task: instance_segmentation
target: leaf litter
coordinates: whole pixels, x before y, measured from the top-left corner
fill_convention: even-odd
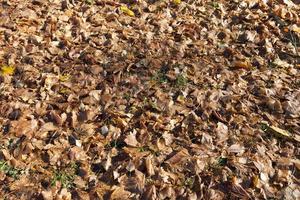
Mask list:
[[[299,183],[300,173],[299,149],[300,127],[300,56],[300,8],[298,0],[271,1],[245,0],[241,1],[181,0],[121,0],[57,1],[46,2],[41,0],[26,1],[4,0],[0,5],[0,150],[0,194],[3,199],[186,199],[300,199]]]

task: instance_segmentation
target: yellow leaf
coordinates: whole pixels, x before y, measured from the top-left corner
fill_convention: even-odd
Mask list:
[[[177,101],[180,103],[184,104],[185,102],[185,97],[183,95],[179,95],[177,98]]]
[[[298,27],[295,23],[291,28],[291,30],[297,33],[300,33],[300,27]]]
[[[270,126],[270,129],[276,133],[282,135],[280,136],[291,137],[291,135],[288,131],[278,128],[279,127]]]
[[[121,6],[120,9],[122,12],[132,17],[136,16],[135,15],[133,11],[131,10],[126,6]]]
[[[65,75],[60,75],[59,78],[60,81],[63,82],[68,81],[70,79],[70,75],[68,74],[63,74]]]
[[[70,90],[67,88],[61,88],[58,92],[61,94],[66,94],[70,93]]]
[[[15,67],[13,66],[9,66],[3,65],[1,68],[1,74],[4,75],[13,75],[15,70]]]
[[[127,125],[126,121],[119,117],[117,117],[113,119],[113,122],[116,123],[117,127],[121,128],[125,128]]]
[[[181,0],[173,0],[173,3],[177,5],[179,5],[181,2]]]
[[[252,176],[252,183],[255,188],[257,188],[258,187],[260,182],[259,183],[259,178],[256,174],[253,178]]]
[[[268,125],[268,123],[264,122],[260,123],[263,125],[262,128],[265,131],[279,138],[282,138],[295,141],[298,142],[300,142],[300,136],[296,134],[292,134],[292,133],[286,130],[284,130],[280,128],[273,126]]]

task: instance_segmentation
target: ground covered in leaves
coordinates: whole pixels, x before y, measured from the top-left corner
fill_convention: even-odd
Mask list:
[[[2,199],[187,199],[300,199],[300,161],[300,115],[300,8],[299,1],[283,0],[227,0],[122,0],[118,1],[100,0],[47,0],[2,0],[0,6],[0,195]]]

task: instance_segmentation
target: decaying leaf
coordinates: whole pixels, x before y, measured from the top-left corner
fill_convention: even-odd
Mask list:
[[[299,55],[300,33],[299,0],[246,0],[242,1],[232,0],[225,1],[177,0],[82,0],[54,0],[49,3],[44,0],[22,1],[4,0],[0,4],[0,125],[0,197],[7,199],[182,199],[299,199],[299,160],[300,124],[300,60]],[[268,123],[261,126],[262,121]]]

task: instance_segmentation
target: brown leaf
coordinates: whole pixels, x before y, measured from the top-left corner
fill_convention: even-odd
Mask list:
[[[152,156],[148,156],[145,160],[146,170],[147,168],[147,173],[150,177],[151,176],[155,174],[154,167],[152,161],[153,157],[152,159]]]
[[[142,199],[149,200],[156,200],[157,198],[157,194],[156,187],[153,185],[151,185],[147,187],[146,188],[142,196]]]
[[[54,123],[58,125],[59,126],[61,126],[63,122],[63,120],[56,111],[54,111],[54,110],[50,112],[50,115]]]
[[[240,153],[244,152],[245,148],[239,144],[235,144],[231,145],[228,149],[228,152],[233,153]]]
[[[233,61],[232,67],[238,69],[244,69],[248,70],[252,68],[250,67],[252,67],[250,63],[246,61],[235,61],[234,63]]]
[[[136,131],[131,132],[127,137],[126,137],[124,141],[127,142],[125,143],[131,146],[135,147],[139,146],[139,143],[136,139]]]
[[[183,164],[189,157],[190,156],[187,150],[188,149],[183,149],[181,150],[174,155],[169,159],[165,162],[167,163],[174,166]]]
[[[231,185],[231,191],[233,196],[243,199],[251,199],[251,197],[245,189],[238,183],[237,182],[236,177],[233,177],[233,179]]]
[[[131,193],[127,191],[122,187],[115,187],[114,186],[113,191],[110,196],[110,199],[115,200],[119,200],[128,199]]]
[[[19,119],[21,120],[12,122],[12,124],[13,130],[17,137],[21,137],[23,135],[28,136],[26,137],[31,138],[34,132],[37,128],[38,125],[36,120],[31,120]]]

